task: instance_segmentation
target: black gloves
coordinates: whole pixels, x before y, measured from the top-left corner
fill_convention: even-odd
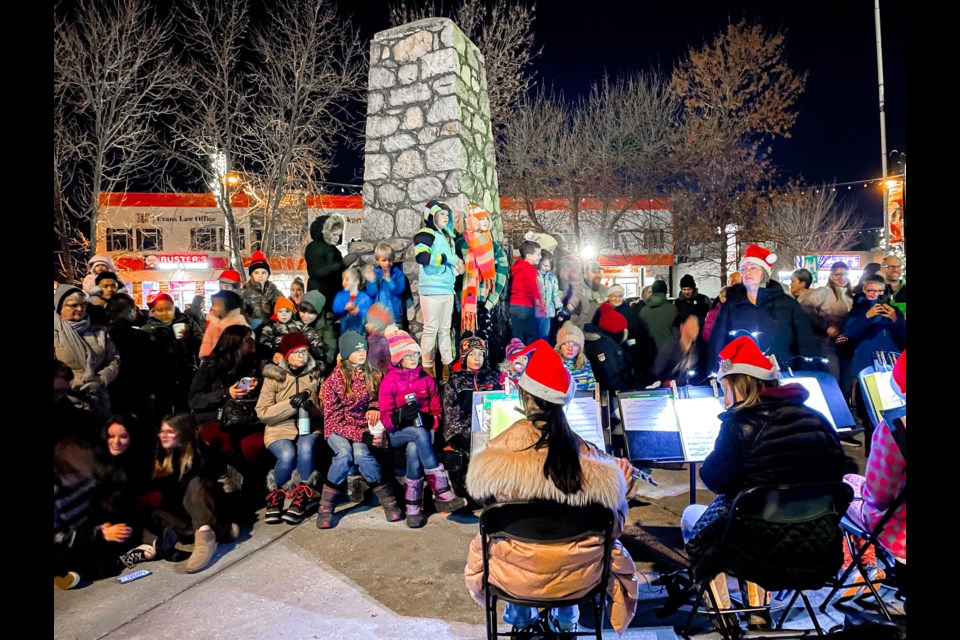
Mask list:
[[[310,404],[310,391],[308,390],[292,396],[289,400],[290,404],[294,409],[307,408]]]

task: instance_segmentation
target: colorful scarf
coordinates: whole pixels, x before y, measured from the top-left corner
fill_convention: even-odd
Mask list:
[[[468,209],[466,227],[464,236],[468,249],[464,265],[464,282],[461,301],[463,312],[462,330],[476,330],[475,319],[478,295],[492,289],[496,275],[496,266],[492,234],[488,231],[479,231],[481,218],[486,218],[492,222],[490,214],[476,205],[471,204]]]

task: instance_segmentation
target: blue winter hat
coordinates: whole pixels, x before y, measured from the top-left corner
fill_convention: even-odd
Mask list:
[[[365,338],[360,334],[354,331],[347,331],[341,335],[338,342],[339,352],[342,359],[346,360],[354,353],[362,349],[367,351],[367,343]]]

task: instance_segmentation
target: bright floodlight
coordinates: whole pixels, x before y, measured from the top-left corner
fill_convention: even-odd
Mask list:
[[[581,253],[582,257],[587,260],[591,260],[596,257],[596,248],[591,244],[587,244],[582,248]]]

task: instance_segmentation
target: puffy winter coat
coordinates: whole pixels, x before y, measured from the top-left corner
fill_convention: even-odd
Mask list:
[[[705,318],[712,306],[712,302],[710,298],[703,294],[699,293],[695,287],[694,293],[690,298],[686,298],[681,294],[674,302],[678,314],[691,313],[699,316],[702,325]]]
[[[321,385],[321,397],[324,415],[324,438],[335,434],[354,442],[361,442],[365,434],[369,432],[369,427],[365,412],[379,409],[379,398],[368,395],[365,373],[362,368],[355,368],[351,382],[351,389],[354,395],[353,400],[346,395],[346,382],[340,367],[336,367]]]
[[[293,316],[288,322],[284,323],[272,320],[265,323],[262,328],[258,340],[258,344],[260,348],[262,358],[270,359],[273,353],[277,352],[282,338],[288,333],[301,331],[302,327],[302,323]]]
[[[353,301],[357,309],[357,314],[351,314],[346,310],[346,306],[350,301],[350,292],[342,289],[336,294],[333,305],[333,312],[340,320],[340,333],[342,334],[347,331],[354,331],[365,336],[365,322],[366,314],[373,302],[370,296],[363,290],[358,291]]]
[[[158,410],[162,413],[185,410],[187,393],[196,368],[200,337],[195,331],[196,326],[192,320],[177,309],[173,322],[168,325],[153,316],[147,320],[142,329],[153,344],[155,359],[150,365],[154,374]],[[183,337],[177,338],[173,328],[177,324],[184,324],[186,328]]]
[[[432,213],[428,208],[424,213],[425,226],[418,231],[414,237],[416,261],[419,265],[419,295],[453,295],[456,276],[455,269],[457,258],[454,247],[453,215],[449,216],[447,226],[442,230],[437,229]]]
[[[310,225],[310,235],[312,240],[305,249],[304,257],[309,275],[307,285],[307,291],[317,290],[324,295],[324,312],[331,312],[333,299],[336,293],[342,287],[342,272],[345,267],[342,254],[338,248],[327,243],[323,236],[323,229],[330,216],[318,216]]]
[[[727,301],[720,310],[710,338],[710,346],[707,364],[714,371],[719,363],[719,351],[734,338],[730,333],[740,330],[751,332],[762,332],[769,345],[768,353],[776,356],[779,366],[785,370],[794,356],[816,357],[820,355],[820,343],[814,334],[809,317],[796,300],[786,295],[781,284],[771,280],[766,288],[760,287],[755,305],[748,300],[746,289],[741,283],[728,288]]]
[[[382,380],[379,392],[379,403],[382,423],[388,431],[394,431],[399,425],[394,424],[392,412],[406,403],[405,395],[415,393],[418,406],[424,421],[424,428],[435,429],[440,424],[442,416],[441,398],[436,381],[424,371],[420,365],[412,369],[403,369],[392,364]]]
[[[637,388],[639,386],[629,367],[622,347],[614,336],[592,324],[587,324],[584,328],[585,342],[584,351],[589,361],[597,381],[603,390],[613,392]]]
[[[619,538],[627,514],[626,483],[623,474],[613,458],[589,445],[582,445],[580,455],[583,483],[581,491],[572,495],[563,494],[542,472],[548,449],[533,448],[542,433],[528,420],[521,420],[487,443],[487,447],[472,459],[467,475],[467,489],[476,500],[549,500],[575,506],[599,503],[614,513],[614,537]],[[581,542],[549,545],[500,539],[491,543],[489,550],[489,581],[500,589],[520,597],[551,599],[580,597],[594,587],[600,579],[602,556],[604,547],[602,539],[597,537]],[[621,635],[633,620],[638,598],[638,584],[635,565],[627,550],[616,539],[611,551],[611,568],[607,587],[607,612],[613,628]],[[471,543],[464,577],[469,592],[478,603],[483,604],[483,561],[480,534]]]
[[[657,353],[667,345],[675,335],[676,331],[673,323],[677,315],[677,307],[667,300],[666,294],[660,293],[652,293],[638,315],[646,327],[649,335],[654,345],[654,353]]]
[[[202,359],[210,355],[213,351],[224,329],[229,326],[237,325],[250,326],[246,318],[240,309],[231,309],[225,317],[221,318],[209,314],[206,328],[204,332],[199,351],[199,357]]]
[[[390,268],[390,279],[386,280],[383,276],[383,269],[378,266],[374,268],[374,280],[365,283],[365,291],[370,297],[373,303],[383,303],[390,309],[393,315],[394,322],[399,325],[404,319],[404,299],[407,288],[407,281],[402,269],[395,265]]]
[[[244,303],[244,312],[254,328],[267,321],[273,314],[276,302],[283,295],[274,283],[268,280],[261,285],[250,279],[243,286],[239,292]]]
[[[107,388],[118,376],[120,369],[120,355],[106,329],[91,322],[78,334],[88,348],[87,359],[83,360],[72,350],[64,337],[59,334],[58,323],[54,322],[53,338],[54,356],[73,370],[74,378],[71,384],[73,389],[78,389],[88,380],[84,378],[88,371],[95,375],[101,385],[97,392],[90,397],[91,407],[95,412],[106,414],[110,412],[110,402]],[[67,325],[62,330],[74,330]]]
[[[469,449],[469,441],[472,425],[473,404],[472,400],[474,391],[490,391],[502,389],[496,372],[485,366],[478,371],[470,371],[464,367],[452,373],[444,386],[443,395],[443,409],[444,413],[443,434],[446,441],[451,442],[462,449]]]
[[[308,355],[307,362],[302,371],[294,375],[285,361],[278,365],[269,364],[263,367],[263,380],[256,406],[256,414],[265,425],[264,434],[264,446],[268,447],[276,440],[296,440],[298,436],[298,410],[293,408],[289,402],[290,398],[304,391],[309,391],[312,401],[311,406],[314,415],[319,415],[317,397],[318,390],[320,386],[320,372],[314,359]]]
[[[188,403],[190,408],[195,414],[196,423],[200,425],[217,420],[219,410],[229,396],[229,388],[236,383],[243,377],[258,377],[256,358],[245,358],[237,369],[233,370],[228,369],[226,364],[215,358],[208,358],[202,361],[200,366],[192,381],[188,394]],[[248,399],[254,399],[261,389],[262,383],[253,393]]]

